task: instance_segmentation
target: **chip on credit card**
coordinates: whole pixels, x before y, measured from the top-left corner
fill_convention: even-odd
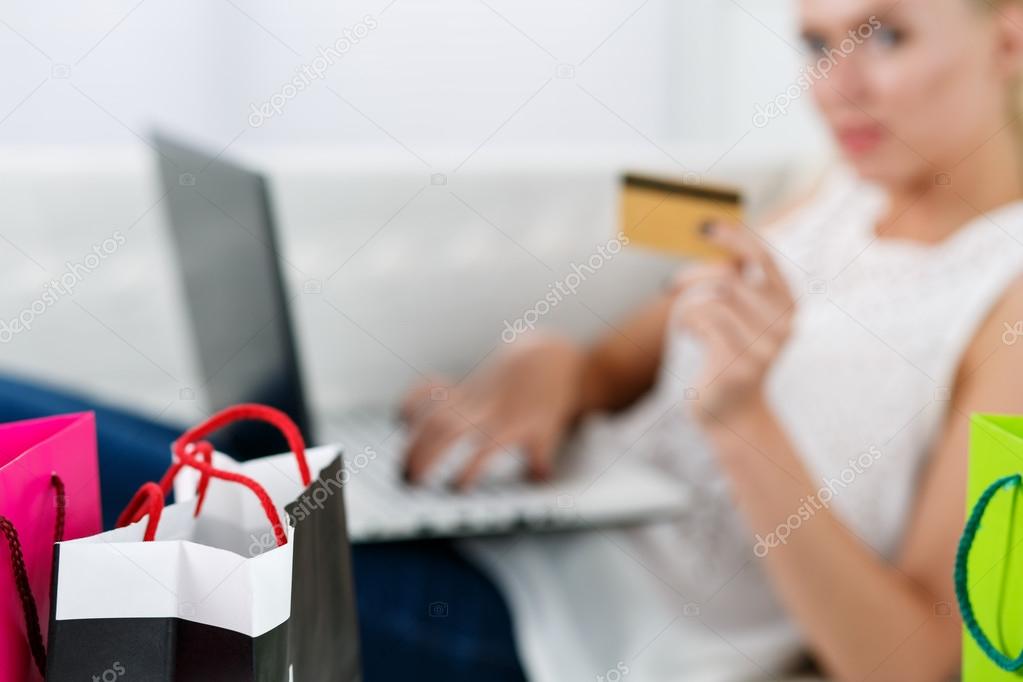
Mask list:
[[[738,190],[631,174],[622,177],[621,206],[622,230],[630,244],[654,249],[659,251],[701,260],[719,260],[729,257],[728,252],[708,241],[702,231],[705,224],[721,221],[734,222],[742,220],[742,197]]]

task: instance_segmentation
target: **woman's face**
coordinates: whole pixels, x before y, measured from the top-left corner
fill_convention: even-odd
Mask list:
[[[886,184],[910,183],[933,177],[938,170],[951,172],[958,163],[978,150],[1010,121],[1010,88],[1015,70],[1014,57],[1004,45],[1005,21],[1015,19],[998,10],[979,9],[984,0],[801,0],[802,33],[811,56],[808,73],[816,101],[845,157],[863,177]],[[998,137],[997,143],[1010,144],[1009,138]]]

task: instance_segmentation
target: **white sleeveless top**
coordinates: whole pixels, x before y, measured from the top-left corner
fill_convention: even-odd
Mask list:
[[[799,303],[792,335],[766,381],[768,402],[821,489],[819,495],[855,534],[889,560],[895,556],[907,524],[919,472],[943,422],[960,359],[981,324],[1011,282],[1023,272],[1023,201],[1011,204],[970,222],[939,245],[874,238],[874,226],[887,204],[884,193],[844,171],[833,174],[808,206],[764,234]],[[690,335],[670,330],[659,383],[647,398],[622,417],[589,422],[580,440],[598,475],[614,476],[614,467],[642,460],[676,478],[691,494],[690,511],[678,522],[637,528],[471,542],[465,548],[488,568],[510,602],[521,657],[531,679],[540,682],[635,679],[721,682],[765,678],[784,671],[803,651],[802,639],[771,589],[758,554],[763,552],[730,501],[729,487],[705,439],[686,414],[686,389],[700,368],[700,347]],[[811,513],[794,509],[788,525],[794,534]]]

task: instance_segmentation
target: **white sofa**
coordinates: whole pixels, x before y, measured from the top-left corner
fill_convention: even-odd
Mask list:
[[[505,321],[514,321],[536,305],[552,285],[583,263],[616,233],[616,180],[623,167],[679,175],[681,168],[657,150],[493,151],[451,173],[457,162],[429,168],[404,156],[353,150],[269,150],[243,155],[271,177],[288,287],[294,295],[292,313],[315,414],[323,416],[366,404],[388,404],[423,372],[464,373],[500,345]],[[0,324],[29,313],[32,328],[0,337],[0,369],[46,380],[183,422],[200,417],[203,396],[167,228],[153,153],[141,143],[135,147],[86,149],[28,148],[11,150],[0,158],[0,264],[4,273]],[[585,278],[579,289],[540,321],[584,338],[609,331],[622,314],[657,288],[677,263],[653,254],[628,249]],[[757,158],[734,154],[717,162],[710,177],[743,185],[753,214],[791,191],[807,175],[764,154]],[[124,243],[81,278],[71,295],[59,295],[49,306],[39,306],[47,283],[119,231]],[[690,169],[708,168],[716,155],[684,149],[670,152]]]

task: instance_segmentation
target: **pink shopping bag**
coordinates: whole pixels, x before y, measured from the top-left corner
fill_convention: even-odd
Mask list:
[[[41,680],[45,675],[45,646],[49,616],[53,546],[56,539],[73,539],[101,532],[100,492],[94,415],[89,412],[30,420],[0,425],[0,680]]]

